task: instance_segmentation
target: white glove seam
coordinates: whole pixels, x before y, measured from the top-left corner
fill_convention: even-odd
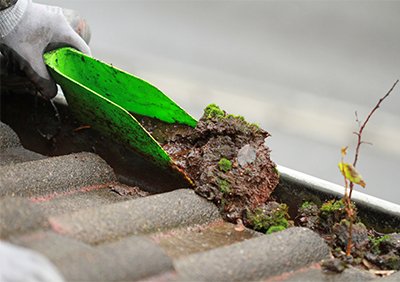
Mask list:
[[[18,0],[16,4],[4,10],[0,11],[0,38],[3,38],[9,34],[18,24],[22,18],[29,5],[31,5],[31,0]]]

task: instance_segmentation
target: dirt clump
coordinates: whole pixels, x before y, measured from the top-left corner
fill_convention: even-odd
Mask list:
[[[270,195],[279,182],[279,178],[275,163],[270,160],[270,150],[266,144],[266,139],[270,134],[256,125],[246,122],[244,118],[240,116],[229,115],[214,104],[207,106],[202,117],[195,128],[183,130],[175,128],[173,135],[155,136],[166,151],[180,168],[194,181],[194,190],[203,197],[217,204],[222,214],[228,221],[235,222],[239,219],[244,219],[247,210],[253,211],[262,205],[268,200]],[[144,126],[154,135],[161,131],[168,132],[152,126]]]

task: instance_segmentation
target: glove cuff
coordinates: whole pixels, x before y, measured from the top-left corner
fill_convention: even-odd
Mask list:
[[[17,25],[22,18],[29,5],[31,4],[31,0],[18,0],[16,4],[4,10],[0,11],[0,38],[3,38],[9,34]]]

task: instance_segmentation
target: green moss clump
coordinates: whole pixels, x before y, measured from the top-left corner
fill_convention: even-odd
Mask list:
[[[276,232],[282,231],[286,229],[288,227],[286,226],[279,225],[277,226],[272,226],[267,230],[266,234],[270,234]]]
[[[260,128],[259,124],[255,123],[250,123],[250,126],[254,127],[256,129],[260,129]]]
[[[230,128],[234,128],[237,133],[244,134],[246,135],[252,133],[252,134],[257,133],[265,133],[265,131],[260,128],[257,124],[247,122],[243,116],[239,115],[228,114],[217,105],[215,104],[209,104],[204,110],[203,118],[206,122],[211,123],[216,122],[221,123],[226,126],[228,124]]]
[[[376,238],[370,237],[371,250],[374,254],[378,255],[382,252],[381,251],[380,247],[382,243],[388,239],[389,239],[389,236],[387,235],[385,235],[378,238]]]
[[[229,118],[231,118],[236,119],[241,121],[246,122],[245,118],[243,116],[239,115],[236,115],[230,114],[226,117]]]
[[[218,161],[218,166],[220,170],[224,172],[229,172],[227,171],[231,170],[232,166],[232,162],[229,160],[225,158],[221,158],[219,162]]]
[[[301,209],[307,209],[311,208],[314,204],[311,202],[305,201],[307,202],[303,202],[302,206],[301,204]]]
[[[320,208],[320,214],[319,212],[320,220],[320,224],[322,228],[326,232],[330,233],[335,223],[339,223],[340,222],[347,217],[345,207],[345,205],[342,199],[340,200],[331,200],[324,203],[322,205]],[[355,207],[354,206],[354,211],[356,211]]]
[[[256,208],[253,212],[249,211],[247,213],[247,218],[250,224],[255,230],[267,233],[277,232],[285,229],[289,226],[288,217],[289,219],[288,210],[288,206],[285,204],[280,204],[271,202],[266,204],[263,208]]]
[[[225,117],[226,113],[215,104],[209,104],[204,110],[204,115],[207,119],[216,118],[221,118]]]
[[[393,254],[390,255],[389,254],[386,262],[385,265],[387,269],[396,270],[400,270],[400,257]]]
[[[321,218],[326,219],[333,220],[332,224],[333,223],[336,222],[340,222],[341,220],[346,218],[346,214],[345,205],[342,199],[340,200],[331,200],[324,203],[322,205],[320,208],[320,214]],[[355,207],[353,205],[354,209],[355,211]]]
[[[226,194],[230,193],[230,189],[231,185],[230,184],[227,180],[223,179],[219,179],[218,182],[218,186],[220,190],[223,194]]]
[[[321,212],[326,214],[340,212],[345,211],[345,205],[343,201],[341,200],[332,200],[324,203],[323,204],[320,209]]]

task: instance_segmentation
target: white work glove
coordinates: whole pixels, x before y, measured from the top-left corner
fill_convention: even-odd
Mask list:
[[[73,29],[66,20],[61,8],[33,3],[29,0],[19,0],[15,5],[7,9],[0,11],[0,50],[7,60],[18,67],[36,87],[40,96],[46,99],[52,99],[57,93],[57,88],[55,83],[49,74],[43,60],[43,54],[47,51],[57,48],[66,46],[70,46],[90,55],[90,50],[88,46],[84,41]]]
[[[64,280],[54,266],[43,256],[28,249],[26,249],[1,241],[0,242],[0,281],[5,282],[63,282]]]

